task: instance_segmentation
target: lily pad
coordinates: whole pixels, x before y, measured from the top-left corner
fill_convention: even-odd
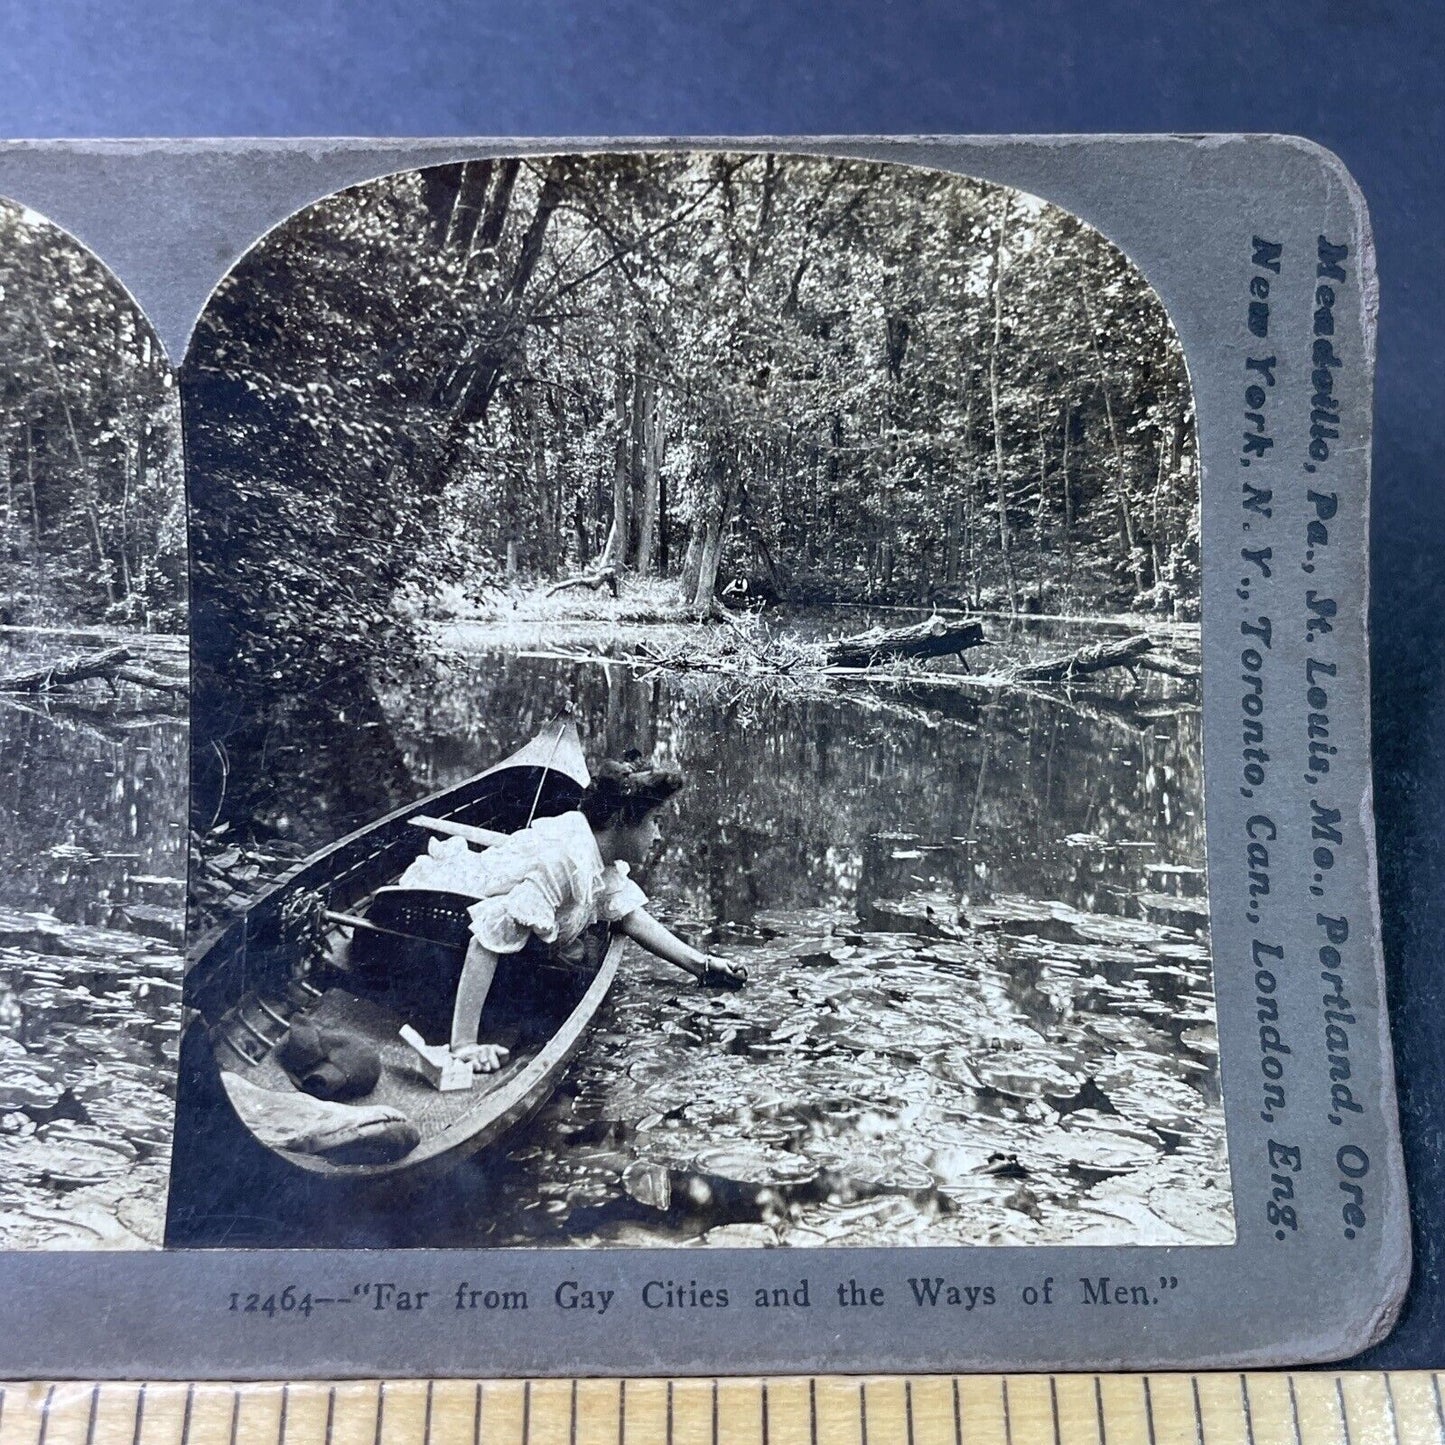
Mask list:
[[[700,1173],[742,1184],[763,1185],[795,1185],[807,1182],[817,1176],[818,1166],[814,1161],[803,1155],[764,1145],[740,1140],[698,1152],[693,1159],[693,1167]]]

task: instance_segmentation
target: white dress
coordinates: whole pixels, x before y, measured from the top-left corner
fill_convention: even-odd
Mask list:
[[[647,896],[629,876],[626,862],[604,864],[589,823],[579,811],[543,819],[478,853],[461,838],[432,839],[426,853],[415,860],[401,877],[400,886],[449,891],[480,900],[469,909],[472,935],[486,948],[496,954],[518,952],[531,936],[566,949],[599,919],[614,923],[647,903]]]

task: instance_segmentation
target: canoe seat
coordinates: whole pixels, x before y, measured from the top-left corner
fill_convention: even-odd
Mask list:
[[[358,1106],[384,1105],[397,1109],[419,1128],[425,1141],[475,1108],[485,1095],[503,1084],[526,1063],[527,1054],[518,1049],[519,1040],[515,1032],[500,1033],[495,1040],[514,1050],[515,1056],[501,1072],[479,1077],[471,1090],[443,1095],[433,1088],[419,1070],[414,1052],[398,1037],[402,1021],[382,1006],[334,987],[307,1011],[309,1020],[320,1027],[339,1031],[376,1050],[382,1060],[382,1072],[376,1087],[364,1097],[353,1101]],[[296,1092],[295,1084],[273,1053],[243,1075],[260,1088],[283,1093]]]
[[[388,886],[378,889],[364,915],[369,928],[356,928],[351,942],[349,986],[412,1025],[431,1043],[446,1040],[463,962],[470,939],[469,896],[438,890]],[[606,948],[607,930],[604,925],[586,934],[578,958],[567,958],[534,940],[518,953],[501,957],[483,1018],[484,1037],[499,1027],[531,1025],[546,1033],[559,1007],[566,1012],[599,967]]]
[[[476,900],[466,895],[442,890],[414,888],[392,885],[377,889],[365,913],[366,920],[376,928],[403,937],[392,937],[370,930],[359,930],[353,945],[353,959],[367,956],[371,950],[391,953],[410,942],[465,950],[469,939],[469,909]]]

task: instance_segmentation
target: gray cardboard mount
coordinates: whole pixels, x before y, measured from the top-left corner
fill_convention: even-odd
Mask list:
[[[1202,466],[1206,811],[1212,946],[1237,1238],[1233,1247],[309,1252],[0,1255],[0,1374],[63,1377],[215,1377],[1160,1367],[1277,1364],[1343,1358],[1380,1338],[1392,1324],[1409,1274],[1409,1242],[1376,906],[1366,625],[1368,485],[1376,291],[1371,235],[1363,197],[1335,156],[1296,137],[835,138],[716,140],[260,140],[9,143],[0,148],[0,194],[35,209],[88,244],[136,296],[177,363],[211,290],[253,241],[298,208],[339,188],[400,169],[493,154],[704,146],[853,156],[936,168],[1005,183],[1069,208],[1121,246],[1159,293],[1181,338],[1195,387]],[[231,1312],[232,1291],[351,1296],[354,1285],[384,1281],[431,1294],[423,1310],[338,1308],[268,1316]],[[732,1309],[648,1309],[641,1297],[649,1279],[728,1288]],[[908,1278],[940,1276],[961,1286],[993,1286],[996,1304],[971,1309],[918,1306]],[[459,1284],[527,1292],[526,1311],[458,1312],[451,1304]],[[1242,471],[1262,374],[1245,363],[1274,357],[1264,416],[1275,445]],[[558,1308],[554,1293],[564,1281],[615,1293],[606,1316]],[[755,1288],[811,1281],[810,1309],[753,1309]],[[1265,774],[1245,773],[1254,675],[1262,680]],[[837,1284],[880,1290],[880,1305],[839,1305]],[[1269,282],[1267,338],[1250,331],[1250,305]],[[1243,479],[1273,492],[1268,516],[1244,507]],[[1255,237],[1280,245],[1277,272],[1260,264]],[[1332,748],[1328,772],[1311,771],[1310,741]],[[1270,1107],[1265,1087],[1277,1071],[1288,1103]],[[1332,396],[1317,395],[1324,365]],[[1322,361],[1322,336],[1340,365]]]

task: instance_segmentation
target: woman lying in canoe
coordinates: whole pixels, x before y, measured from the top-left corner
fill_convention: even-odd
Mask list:
[[[500,1069],[508,1050],[476,1041],[482,1012],[501,955],[520,951],[532,936],[562,951],[580,947],[583,934],[597,921],[608,922],[655,955],[695,976],[705,986],[740,988],[747,979],[746,969],[694,950],[649,914],[646,895],[629,874],[652,859],[661,838],[654,814],[683,784],[677,770],[628,761],[600,763],[578,811],[540,820],[479,853],[461,837],[433,840],[427,853],[413,862],[400,879],[401,886],[445,890],[478,898],[470,911],[472,935],[458,987],[450,1039],[451,1052],[481,1073]]]

